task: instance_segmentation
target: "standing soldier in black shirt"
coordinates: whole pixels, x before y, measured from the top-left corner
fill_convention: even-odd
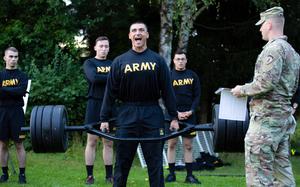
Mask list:
[[[109,39],[105,36],[101,36],[96,39],[94,49],[96,52],[96,57],[86,60],[84,64],[84,72],[89,85],[88,92],[88,99],[85,120],[86,124],[100,121],[100,112],[104,95],[107,78],[110,68],[112,61],[106,59],[109,51]],[[85,158],[87,174],[86,184],[94,184],[93,167],[95,158],[97,142],[99,138],[97,135],[89,134],[88,132],[87,139],[87,143],[85,151]],[[103,158],[105,166],[106,172],[106,182],[112,183],[112,170],[113,148],[113,142],[102,138],[103,146]]]
[[[26,184],[25,170],[26,158],[26,153],[23,144],[21,137],[20,139],[21,127],[25,125],[25,121],[24,112],[22,106],[24,105],[23,96],[25,96],[28,82],[28,78],[26,74],[22,72],[17,68],[18,62],[18,51],[15,47],[10,47],[5,50],[4,58],[5,64],[5,70],[1,71],[0,74],[1,87],[0,88],[0,157],[2,168],[3,173],[0,179],[0,183],[6,182],[9,178],[8,171],[8,157],[9,139],[13,140],[15,144],[17,153],[17,157],[19,162],[19,184]]]
[[[112,105],[117,98],[121,103],[118,114],[116,136],[124,138],[148,138],[161,136],[164,132],[164,116],[162,110],[158,104],[158,101],[161,96],[164,101],[172,120],[169,127],[176,130],[180,127],[178,125],[174,91],[171,86],[169,70],[163,58],[151,50],[147,48],[147,40],[149,36],[146,25],[141,22],[137,22],[130,25],[129,35],[132,45],[132,49],[117,57],[114,61],[108,78],[106,90],[101,112],[101,130],[105,129],[109,131],[108,121],[109,117],[108,115]],[[162,140],[154,142],[141,142],[142,150],[147,164],[150,186],[153,187],[164,187],[162,153],[163,144]],[[114,177],[114,187],[120,187],[126,186],[128,176],[137,148],[139,142],[117,141],[116,159]]]
[[[177,110],[178,114],[178,119],[184,122],[192,124],[196,124],[196,120],[195,113],[196,108],[199,104],[200,96],[200,82],[197,74],[190,70],[186,68],[187,59],[185,53],[181,51],[176,51],[173,61],[175,66],[171,73],[171,78],[172,84],[176,97]],[[187,134],[182,135],[183,139],[184,149],[184,156],[187,173],[185,181],[187,183],[201,184],[192,174],[192,170],[193,154],[192,147],[193,139],[196,135],[196,132],[192,132]],[[169,164],[169,168],[170,174],[165,178],[166,182],[172,182],[176,181],[175,170],[176,145],[178,138],[168,140],[168,151],[167,155]]]

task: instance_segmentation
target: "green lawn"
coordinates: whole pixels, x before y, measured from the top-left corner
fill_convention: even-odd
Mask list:
[[[65,154],[37,154],[30,151],[27,155],[27,165],[26,172],[28,184],[24,185],[28,187],[32,186],[41,187],[51,186],[56,187],[64,187],[85,186],[84,181],[86,176],[83,153],[84,155],[84,146],[80,145],[72,146]],[[243,177],[244,171],[244,159],[243,154],[222,154],[220,158],[225,162],[231,163],[231,166],[220,167],[213,171],[197,171],[193,173],[200,179],[203,187],[226,187],[230,186],[235,187],[245,186],[245,178]],[[127,187],[144,187],[148,186],[147,170],[141,168],[137,159],[136,159],[130,173]],[[101,150],[98,148],[94,172],[96,177],[95,186],[105,187],[106,186],[111,186],[104,183],[104,178],[105,172],[101,156]],[[293,157],[292,159],[294,172],[296,179],[296,183],[300,185],[300,157]],[[191,186],[183,183],[185,176],[185,172],[177,172],[177,183],[166,184],[167,187],[177,187]],[[18,174],[13,174],[11,164],[9,165],[10,171],[10,177],[9,182],[0,185],[9,187],[20,186],[17,182]],[[10,152],[14,166],[18,171],[15,153],[13,148]],[[221,176],[225,174],[229,176]],[[164,173],[168,172],[166,169]]]

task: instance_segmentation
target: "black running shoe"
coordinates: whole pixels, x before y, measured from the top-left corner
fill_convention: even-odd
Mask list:
[[[196,184],[201,184],[201,182],[193,175],[189,175],[191,176],[186,176],[185,183]]]
[[[94,184],[94,177],[91,175],[87,177],[86,180],[86,184],[89,185]]]
[[[0,178],[0,183],[2,183],[7,182],[9,177],[8,176],[8,175],[3,174]]]
[[[27,183],[25,174],[20,174],[19,177],[19,184],[26,184]]]
[[[113,184],[113,177],[107,177],[105,180],[105,182],[109,184]]]
[[[166,182],[175,182],[176,180],[176,175],[174,174],[168,174],[168,175],[165,179]]]

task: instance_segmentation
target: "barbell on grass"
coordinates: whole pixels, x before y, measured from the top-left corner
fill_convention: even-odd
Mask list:
[[[215,152],[244,152],[244,139],[249,123],[248,114],[246,117],[245,121],[236,121],[219,119],[219,105],[214,105],[212,115],[212,123],[194,125],[180,122],[181,129],[177,131],[160,137],[152,138],[121,138],[102,132],[94,127],[100,124],[98,123],[94,123],[81,125],[67,126],[68,121],[67,112],[63,105],[48,105],[46,106],[35,106],[32,110],[30,120],[30,127],[23,127],[21,132],[30,132],[33,151],[37,153],[56,152],[65,152],[68,147],[68,132],[75,131],[85,131],[102,137],[111,140],[134,141],[144,142],[147,141],[164,141],[192,131],[213,131],[214,133],[213,140]]]

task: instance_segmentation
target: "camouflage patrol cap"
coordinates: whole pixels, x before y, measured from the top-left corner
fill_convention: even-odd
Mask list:
[[[254,25],[260,25],[264,23],[267,19],[274,17],[283,17],[283,13],[284,11],[282,7],[275,7],[271,8],[261,13],[260,14],[260,20]]]

